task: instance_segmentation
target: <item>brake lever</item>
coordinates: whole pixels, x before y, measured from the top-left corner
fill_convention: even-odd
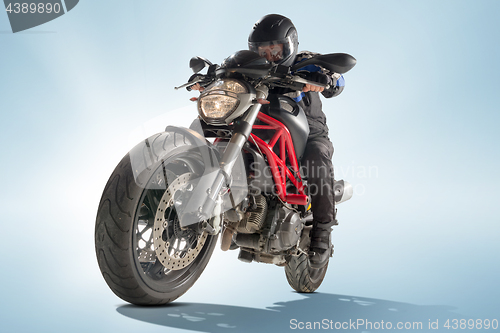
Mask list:
[[[299,91],[299,90],[303,90],[306,84],[314,85],[317,86],[322,87],[327,90],[331,85],[321,83],[314,81],[307,80],[297,75],[289,76],[291,75],[280,75],[278,76],[273,76],[263,81],[267,84],[277,87],[287,88]]]
[[[325,89],[329,89],[330,87],[330,85],[328,84],[324,84],[314,81],[307,80],[299,76],[296,75],[291,77],[291,80],[295,82],[304,84],[308,84],[321,87]]]
[[[202,79],[204,78],[200,77],[194,80],[177,87],[174,87],[175,91],[176,90],[190,86],[200,82],[204,80]]]

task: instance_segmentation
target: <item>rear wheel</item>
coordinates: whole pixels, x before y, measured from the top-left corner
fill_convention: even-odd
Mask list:
[[[285,267],[285,271],[288,283],[295,290],[300,293],[311,293],[318,289],[322,282],[326,274],[328,263],[322,268],[317,269],[310,267],[308,255],[303,253],[298,256],[293,256],[289,261]]]
[[[311,293],[318,289],[323,281],[328,267],[328,262],[324,267],[316,269],[310,266],[309,257],[307,253],[302,252],[297,256],[292,256],[288,261],[285,267],[285,272],[288,283],[293,289],[300,293]],[[310,242],[309,234],[312,226],[306,226],[303,230],[300,245],[300,249],[308,249]]]

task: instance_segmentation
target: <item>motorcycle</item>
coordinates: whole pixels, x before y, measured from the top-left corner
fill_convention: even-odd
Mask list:
[[[309,81],[300,69],[309,65],[319,66],[324,72],[344,74],[355,66],[356,60],[348,54],[339,53],[314,56],[291,67],[275,65],[250,50],[235,52],[218,66],[201,57],[192,58],[189,65],[195,73],[187,83],[177,88],[189,87],[196,83],[205,88],[197,99],[198,117],[189,128],[168,126],[164,132],[153,135],[137,145],[118,164],[105,186],[97,214],[95,232],[95,248],[99,266],[106,283],[117,296],[128,302],[139,305],[165,304],[173,301],[186,292],[200,276],[208,263],[221,233],[220,245],[223,251],[239,249],[239,259],[245,262],[261,262],[284,267],[288,283],[297,292],[312,293],[321,285],[328,267],[312,268],[309,263],[309,249],[312,221],[307,182],[300,167],[300,160],[305,150],[309,129],[305,113],[293,99],[274,92],[281,88],[291,91],[300,91],[307,83],[329,88],[325,84]],[[335,200],[337,204],[352,198],[352,186],[345,180],[334,181]],[[206,74],[199,74],[206,67]]]

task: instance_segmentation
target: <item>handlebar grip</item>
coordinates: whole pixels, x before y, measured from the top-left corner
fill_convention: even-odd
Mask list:
[[[188,91],[191,91],[190,87],[195,84],[203,81],[203,77],[202,76],[196,77],[198,78],[193,79],[193,75],[188,82],[180,86],[173,88],[176,90],[186,87],[187,90],[188,88]]]
[[[329,86],[330,85],[322,83],[305,79],[299,76],[297,76],[293,78],[293,81],[302,84],[303,84],[304,87],[307,84],[313,85],[321,87],[328,90]]]
[[[294,83],[290,84],[290,88],[294,90],[301,90],[299,91],[303,90],[306,84],[298,82],[292,82]]]

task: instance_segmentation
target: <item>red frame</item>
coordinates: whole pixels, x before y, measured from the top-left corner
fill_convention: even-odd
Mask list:
[[[305,192],[300,175],[298,163],[293,144],[292,138],[288,129],[284,124],[273,118],[261,112],[256,117],[266,125],[253,125],[252,129],[269,130],[274,130],[275,132],[271,140],[267,143],[253,133],[249,134],[252,138],[249,142],[256,144],[259,148],[266,156],[272,173],[276,188],[276,193],[282,200],[291,204],[306,205],[310,202]],[[288,194],[286,190],[286,184],[288,178],[297,189],[299,194]],[[272,150],[279,140],[280,146],[280,157]],[[286,165],[287,158],[295,175],[289,169]]]

